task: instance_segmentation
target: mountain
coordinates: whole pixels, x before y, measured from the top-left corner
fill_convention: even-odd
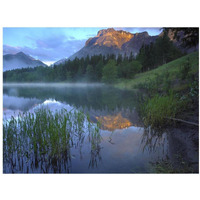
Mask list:
[[[91,56],[97,54],[107,55],[108,54],[113,54],[117,55],[120,54],[124,55],[124,54],[128,55],[132,52],[135,57],[138,54],[141,47],[143,43],[146,44],[150,44],[150,42],[154,42],[158,36],[151,36],[146,32],[138,33],[134,34],[124,31],[121,30],[117,31],[112,28],[107,28],[109,29],[104,29],[99,31],[95,37],[89,38],[86,42],[84,47],[76,53],[72,55],[69,59],[72,60],[76,57],[78,58],[85,57],[88,55]]]
[[[104,29],[99,31],[95,37],[89,38],[86,42],[84,47],[74,54],[68,58],[69,59],[72,60],[76,58],[81,58],[83,57],[102,54],[102,55],[113,54],[117,55],[120,54],[124,55],[126,52],[126,55],[130,55],[131,51],[134,56],[138,54],[141,47],[143,43],[146,44],[150,44],[150,43],[155,41],[158,37],[159,36],[151,36],[146,32],[138,33],[134,34],[124,31],[120,30],[116,31],[116,30],[112,28],[107,28],[109,29]],[[62,59],[53,64],[59,64],[64,63],[67,59],[66,59]]]
[[[66,58],[62,58],[64,59],[61,59],[52,64],[52,67],[54,65],[58,65],[63,63],[68,60]]]
[[[7,54],[3,56],[3,71],[7,71],[8,70],[24,68],[29,67],[44,66],[48,66],[39,60],[37,60],[28,55],[27,55],[22,52],[18,52],[20,53],[12,54]]]
[[[165,32],[161,32],[159,35],[155,36],[151,36],[147,33],[149,32],[144,32],[132,34],[132,33],[120,30],[116,31],[116,30],[112,28],[107,28],[109,29],[104,29],[99,31],[95,37],[92,37],[87,40],[84,47],[74,54],[67,59],[65,58],[58,61],[53,64],[56,65],[63,63],[69,59],[72,60],[76,58],[81,58],[83,57],[102,54],[102,55],[113,54],[117,55],[120,54],[124,55],[126,52],[126,55],[130,55],[131,51],[134,56],[136,56],[139,52],[139,51],[143,44],[149,45],[151,42],[155,42],[157,38],[162,37],[163,37],[164,33]],[[182,41],[177,41],[177,40],[173,38],[174,34],[174,33],[171,29],[168,34],[168,36],[175,46],[179,48],[182,52],[189,53],[190,53],[196,50],[196,48],[194,47],[187,48],[182,46]],[[185,37],[185,36],[182,32],[180,33],[179,33],[181,39]]]
[[[170,40],[171,41],[172,41],[175,46],[184,53],[191,53],[195,51],[198,51],[199,49],[199,45],[195,46],[194,45],[190,46],[185,46],[183,40],[187,38],[186,37],[189,35],[185,34],[184,33],[182,30],[177,33],[177,35],[179,39],[180,40],[174,39],[175,31],[170,28],[169,27],[168,36]],[[161,32],[159,35],[159,37],[163,37],[164,33],[165,32]]]

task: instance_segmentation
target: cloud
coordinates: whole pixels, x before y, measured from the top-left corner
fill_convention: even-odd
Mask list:
[[[21,51],[33,57],[42,61],[57,61],[63,58],[66,58],[70,56],[79,50],[84,46],[85,42],[85,40],[77,40],[72,37],[69,38],[64,36],[61,36],[57,37],[51,37],[44,39],[43,40],[39,39],[35,41],[36,45],[36,47],[29,47],[25,46],[21,47],[17,47],[8,45],[3,45],[3,54],[13,54],[17,53]]]
[[[3,45],[3,55],[8,54],[15,54],[19,52],[20,51],[20,47],[14,47],[7,45]]]
[[[122,30],[133,33],[139,32],[143,32],[146,31],[151,35],[158,35],[161,31],[161,27],[137,27],[139,28],[135,27],[116,27],[115,30]]]
[[[69,38],[63,35],[58,35],[60,36],[54,36],[47,38],[43,39],[39,39],[34,42],[36,42],[36,46],[39,48],[45,48],[49,49],[53,48],[57,48],[66,44],[64,43],[66,42],[70,39]]]

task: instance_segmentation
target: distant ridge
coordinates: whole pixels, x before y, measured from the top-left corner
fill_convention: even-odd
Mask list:
[[[12,54],[7,54],[3,56],[3,71],[5,71],[9,70],[25,68],[29,67],[44,66],[48,66],[39,60],[37,60],[30,56],[22,52],[18,52],[20,53]]]

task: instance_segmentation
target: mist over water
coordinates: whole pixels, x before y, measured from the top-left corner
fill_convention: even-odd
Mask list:
[[[79,87],[77,88],[84,87],[102,87],[106,85],[103,83],[81,83],[75,82],[77,83],[4,83],[4,86],[7,87]]]
[[[163,146],[158,147],[158,151],[150,154],[147,150],[144,151],[142,141],[144,130],[136,110],[137,104],[137,91],[131,91],[121,90],[99,83],[24,83],[8,83],[4,84],[3,91],[4,95],[3,98],[4,116],[10,117],[14,113],[18,113],[26,111],[31,111],[42,106],[48,107],[53,112],[62,108],[68,108],[81,111],[83,112],[85,116],[89,116],[91,123],[95,125],[99,120],[101,124],[100,135],[101,133],[101,143],[100,141],[98,152],[91,152],[91,145],[87,137],[87,133],[85,133],[85,142],[79,147],[70,147],[71,157],[70,164],[67,172],[74,173],[133,173],[146,173],[150,171],[149,162],[163,156]],[[29,173],[42,173],[42,169],[38,168],[29,168]],[[4,169],[4,173],[10,173],[10,165],[5,162]],[[66,173],[65,169],[60,165],[61,173]],[[22,171],[26,174],[26,166]],[[15,173],[19,173],[19,169],[15,169]],[[46,172],[52,173],[52,171],[50,170]]]
[[[29,99],[31,98],[17,97],[11,95],[18,93],[17,92],[17,90],[16,90],[9,92],[9,95],[3,95],[3,103],[4,107],[8,109],[15,110],[27,111],[32,107],[34,107],[34,105],[42,103],[42,100],[36,99],[37,98],[33,98]]]

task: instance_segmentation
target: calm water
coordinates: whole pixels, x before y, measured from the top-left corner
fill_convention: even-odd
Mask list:
[[[36,167],[30,166],[30,163],[24,163],[24,168],[20,170],[17,168],[11,169],[10,165],[4,162],[4,173],[45,173],[43,172],[51,173],[55,172],[66,173],[149,173],[153,172],[152,165],[151,163],[163,158],[165,158],[168,153],[168,143],[165,134],[160,138],[155,140],[150,138],[148,134],[145,132],[136,110],[137,104],[137,92],[125,91],[102,85],[86,85],[82,84],[54,85],[4,85],[3,90],[3,114],[4,120],[10,118],[10,116],[16,116],[21,112],[29,111],[41,105],[47,105],[52,110],[56,110],[62,108],[72,108],[83,111],[85,114],[89,114],[91,120],[94,124],[101,120],[101,139],[99,151],[95,153],[91,152],[89,140],[86,139],[82,145],[78,146],[73,146],[70,150],[71,158],[64,168],[63,166],[57,170],[50,168],[46,171],[43,170],[40,164]]]

